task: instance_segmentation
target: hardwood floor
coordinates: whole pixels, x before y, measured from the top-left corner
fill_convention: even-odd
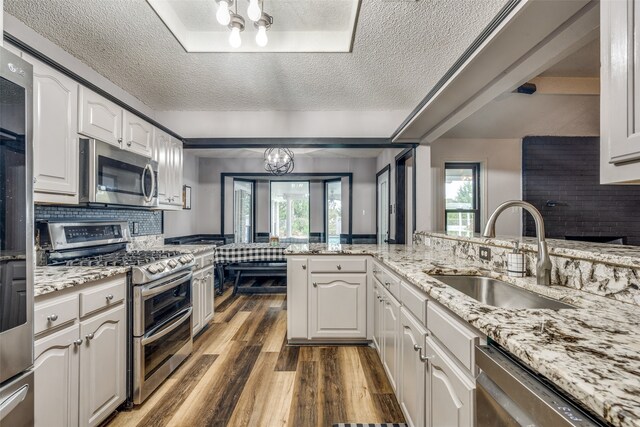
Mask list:
[[[108,427],[133,426],[271,426],[320,427],[342,422],[405,422],[402,413],[374,349],[362,346],[316,347],[294,347],[286,345],[286,295],[243,295],[231,296],[231,289],[226,289],[224,295],[217,296],[214,319],[207,329],[194,341],[194,354],[143,404],[130,411],[121,412],[109,422]]]

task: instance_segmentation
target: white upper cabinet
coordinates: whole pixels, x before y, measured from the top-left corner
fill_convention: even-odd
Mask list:
[[[183,156],[183,146],[182,141],[172,137],[171,139],[169,153],[169,162],[171,170],[170,177],[170,190],[168,193],[170,204],[178,207],[182,207]]]
[[[640,5],[635,0],[600,1],[601,13],[601,178],[601,183],[631,183],[640,184],[640,69],[638,61],[640,61]]]
[[[183,147],[181,141],[172,137],[160,129],[154,128],[152,150],[152,158],[158,162],[158,196],[161,207],[168,209],[180,209],[182,205],[183,156]]]
[[[125,110],[123,110],[123,137],[122,148],[139,154],[144,156],[151,157],[152,153],[153,126],[144,120]]]
[[[81,86],[79,90],[78,127],[78,133],[116,146],[121,148],[122,136],[122,115],[123,109],[114,103],[90,90]]]
[[[48,66],[25,54],[25,58],[33,65],[33,101],[34,187],[34,198],[36,202],[47,203],[61,203],[78,204],[78,138],[77,133],[78,83]]]

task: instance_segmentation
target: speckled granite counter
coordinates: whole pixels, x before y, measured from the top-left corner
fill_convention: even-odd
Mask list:
[[[191,253],[195,256],[201,255],[205,253],[214,251],[217,245],[200,245],[196,244],[190,245],[186,245],[168,245],[154,246],[153,249],[161,250],[174,251],[186,252]]]
[[[130,267],[78,267],[56,266],[46,266],[44,267],[36,267],[34,274],[34,296],[36,297],[68,288],[99,280],[128,272]]]
[[[285,254],[334,255],[371,255],[391,270],[497,342],[532,368],[549,379],[595,413],[616,426],[640,426],[640,307],[563,286],[542,287],[537,285],[534,278],[514,279],[472,265],[446,252],[435,251],[423,246],[410,247],[401,245],[343,245],[309,244],[311,245],[290,245]],[[484,305],[433,278],[429,274],[477,274],[481,272],[533,291],[575,305],[576,309],[554,311],[546,309],[506,309]]]

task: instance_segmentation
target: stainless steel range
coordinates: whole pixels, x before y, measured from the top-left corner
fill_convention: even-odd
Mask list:
[[[56,265],[96,267],[121,266],[131,266],[128,316],[130,336],[129,349],[129,398],[135,404],[141,404],[192,351],[192,268],[195,264],[194,255],[177,251],[156,250],[126,251],[126,245],[131,239],[127,222],[83,222],[79,223],[47,223],[48,237],[45,241],[50,244],[51,251],[47,252],[47,264]]]

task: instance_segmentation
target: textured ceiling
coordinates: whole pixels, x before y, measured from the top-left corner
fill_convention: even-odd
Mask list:
[[[142,0],[4,0],[5,10],[156,110],[412,110],[507,1],[505,0],[420,0],[415,2],[378,0],[363,0],[352,53],[281,53],[246,53],[198,54],[186,53],[146,2]]]

